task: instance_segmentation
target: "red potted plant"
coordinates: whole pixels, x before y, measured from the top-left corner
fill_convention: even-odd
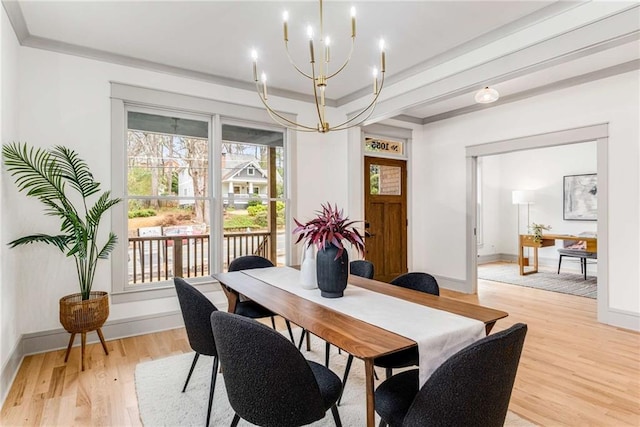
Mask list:
[[[344,242],[350,243],[360,254],[364,256],[364,242],[361,234],[353,225],[360,221],[351,221],[344,215],[343,210],[327,203],[321,205],[322,209],[317,214],[315,218],[303,224],[294,218],[297,227],[293,230],[293,234],[299,234],[296,244],[306,239],[306,246],[316,245],[318,252],[316,259],[317,281],[323,297],[332,298],[342,297],[347,284],[349,265],[348,253],[345,249]]]

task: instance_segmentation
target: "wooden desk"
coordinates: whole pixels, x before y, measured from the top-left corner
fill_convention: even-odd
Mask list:
[[[525,275],[538,272],[538,248],[544,247],[555,246],[555,240],[568,240],[585,241],[587,246],[585,251],[592,252],[597,252],[597,237],[592,237],[558,234],[544,234],[540,242],[534,242],[534,236],[529,234],[521,234],[519,237],[519,252],[518,256],[519,270],[520,275]],[[534,264],[532,270],[525,272],[524,269],[524,247],[530,247],[534,248]]]
[[[233,291],[228,293],[229,303],[229,311],[232,313],[238,300],[238,294],[242,294],[330,343],[363,360],[365,364],[366,406],[367,427],[373,427],[375,420],[374,395],[374,359],[378,357],[417,345],[414,341],[365,322],[333,310],[288,292],[245,274],[241,271],[225,273],[219,273],[212,276]],[[407,289],[381,282],[350,275],[349,284],[400,298],[420,304],[478,320],[484,322],[487,334],[491,330],[496,321],[507,316],[506,312]]]

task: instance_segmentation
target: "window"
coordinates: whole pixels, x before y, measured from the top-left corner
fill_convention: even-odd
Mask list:
[[[112,123],[112,191],[114,196],[123,198],[124,202],[112,210],[112,226],[119,238],[119,243],[112,254],[112,303],[163,297],[174,295],[172,277],[181,276],[198,285],[214,283],[211,273],[225,270],[230,260],[245,254],[260,254],[279,264],[286,264],[291,239],[286,232],[285,161],[285,137],[291,133],[275,126],[265,124],[269,119],[264,110],[149,89],[112,83],[111,105]],[[229,111],[236,117],[247,116],[246,121],[233,122],[219,115],[220,111]],[[250,178],[246,170],[254,170]]]
[[[127,208],[128,264],[128,287],[133,288],[156,282],[163,282],[175,277],[198,277],[210,274],[209,261],[210,202],[209,193],[209,120],[205,118],[194,120],[175,113],[141,111],[134,108],[127,108],[127,159],[125,204]],[[153,234],[144,232],[154,230]]]
[[[239,194],[234,190],[234,197],[223,197],[224,232],[232,244],[223,246],[223,269],[227,268],[229,262],[239,256],[249,254],[256,254],[271,259],[276,265],[286,265],[286,241],[284,183],[285,170],[284,153],[284,132],[252,127],[240,124],[222,123],[223,151],[225,155],[222,161],[221,170],[222,187],[226,188],[225,180],[234,176],[233,171],[238,169],[238,175],[242,176],[242,170],[254,177],[248,182],[244,183],[243,194]],[[260,173],[254,173],[258,168]]]

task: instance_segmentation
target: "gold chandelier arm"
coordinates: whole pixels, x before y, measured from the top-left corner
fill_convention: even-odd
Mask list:
[[[340,68],[336,71],[328,76],[327,75],[327,80],[328,80],[340,73],[347,65],[349,62],[353,53],[355,44],[355,37],[352,37],[352,39],[351,48],[348,56]]]
[[[369,111],[369,114],[357,123],[357,124],[361,123],[369,118],[373,112],[373,108],[375,105],[378,99],[384,85],[384,78],[385,74],[383,71],[380,85],[378,91],[370,104],[356,115],[342,123],[331,128],[331,130],[341,130],[357,125],[353,124],[347,127],[344,127],[349,124],[366,112]]]
[[[299,124],[288,120],[284,118],[281,119],[286,120],[290,123],[283,122],[280,118],[282,116],[276,116],[274,111],[270,109],[266,109],[271,118],[277,123],[286,128],[291,129],[298,132],[317,132],[317,128],[312,128],[305,126]]]
[[[307,74],[298,67],[292,58],[289,51],[288,47],[288,43],[289,42],[285,41],[285,49],[288,59],[290,63],[294,68],[296,70],[305,77],[309,79],[314,79],[312,76]]]
[[[260,99],[271,117],[282,125],[288,128],[294,128],[298,130],[307,129],[310,131],[317,131],[317,129],[313,127],[302,125],[286,118],[275,111],[270,107],[263,96],[260,92],[258,83],[256,80],[256,88]],[[303,129],[297,129],[301,127]]]

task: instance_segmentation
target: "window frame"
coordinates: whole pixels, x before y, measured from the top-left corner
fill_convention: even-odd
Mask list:
[[[209,168],[209,193],[210,237],[209,241],[210,265],[210,272],[220,271],[222,263],[222,250],[223,234],[220,166],[221,162],[222,136],[222,123],[239,123],[243,125],[280,131],[284,136],[285,174],[284,200],[288,206],[286,218],[287,229],[295,213],[288,207],[292,206],[290,199],[291,189],[289,176],[293,173],[291,160],[295,153],[295,133],[280,126],[272,125],[267,112],[262,109],[210,99],[113,82],[111,82],[111,189],[114,197],[127,197],[127,113],[130,109],[151,111],[156,114],[169,113],[180,117],[201,119],[206,116],[209,121]],[[152,283],[145,285],[128,286],[128,264],[127,260],[128,244],[127,204],[123,203],[111,210],[111,229],[121,238],[111,255],[111,299],[114,304],[176,296],[172,280]],[[217,282],[211,276],[187,279],[205,292],[214,290]],[[289,262],[292,250],[290,240],[287,235],[287,262]],[[292,120],[296,120],[295,114],[282,113]]]

